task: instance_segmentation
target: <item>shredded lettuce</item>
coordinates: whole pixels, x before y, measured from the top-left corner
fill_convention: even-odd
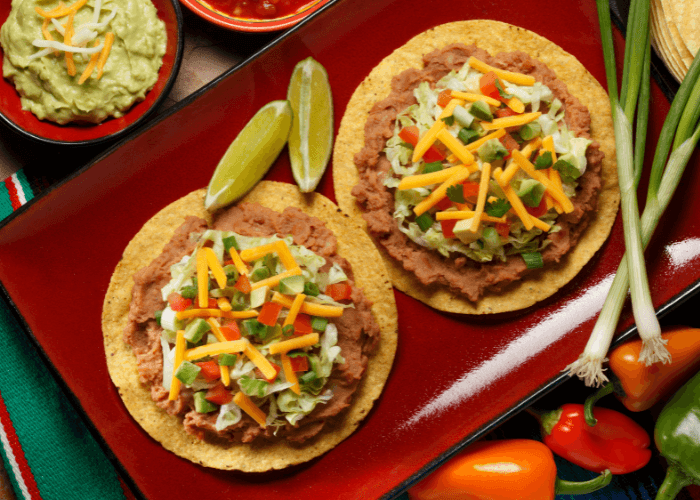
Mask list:
[[[232,402],[220,406],[219,413],[215,424],[215,428],[219,433],[230,426],[234,425],[240,421],[242,417],[242,412],[239,406]]]
[[[304,417],[313,411],[318,404],[325,404],[330,400],[333,394],[331,390],[329,389],[319,395],[315,395],[303,392],[299,395],[291,391],[285,391],[278,395],[276,402],[280,411],[284,413],[286,419],[290,424],[294,425]]]

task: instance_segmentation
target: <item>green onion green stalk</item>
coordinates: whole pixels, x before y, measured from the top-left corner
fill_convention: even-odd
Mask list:
[[[588,386],[599,386],[608,380],[602,371],[629,288],[631,295],[635,320],[643,345],[639,360],[648,365],[658,362],[670,362],[670,356],[663,340],[650,296],[642,252],[670,201],[700,136],[700,128],[697,124],[700,113],[700,57],[694,60],[674,99],[661,132],[653,160],[645,209],[640,219],[636,220],[636,189],[641,175],[649,102],[649,64],[650,54],[648,34],[649,0],[632,1],[628,25],[623,82],[624,111],[616,97],[617,91],[609,5],[607,0],[597,0],[603,49],[615,129],[626,250],[588,343],[578,360],[567,367],[569,374],[579,376]],[[636,100],[638,99],[636,145],[633,149],[631,128]]]

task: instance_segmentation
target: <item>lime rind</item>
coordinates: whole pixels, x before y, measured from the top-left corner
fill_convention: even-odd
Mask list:
[[[311,192],[316,188],[330,160],[333,144],[333,108],[332,95],[326,69],[319,63],[310,57],[298,62],[293,71],[287,96],[294,112],[294,119],[288,141],[291,167],[294,178],[301,192]]]
[[[254,187],[264,176],[277,158],[287,142],[293,121],[293,112],[289,100],[275,100],[263,106],[244,127],[230,145],[219,162],[210,181],[204,203],[207,210],[214,211],[239,199]]]

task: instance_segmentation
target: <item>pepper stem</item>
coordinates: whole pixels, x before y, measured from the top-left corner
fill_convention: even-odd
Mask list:
[[[683,488],[692,484],[693,484],[693,481],[674,465],[669,463],[666,476],[657,493],[655,500],[673,500]]]
[[[607,395],[614,392],[614,384],[609,382],[603,386],[594,393],[587,397],[584,403],[584,414],[586,423],[591,427],[596,425],[597,421],[593,414],[593,407],[598,400]]]
[[[594,492],[608,485],[612,479],[612,473],[607,469],[601,473],[601,475],[587,481],[579,482],[574,482],[560,479],[558,476],[555,482],[555,493],[558,495],[562,494],[567,495],[571,495],[586,494]]]

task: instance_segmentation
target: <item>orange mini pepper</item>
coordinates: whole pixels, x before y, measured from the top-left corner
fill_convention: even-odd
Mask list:
[[[667,342],[666,346],[671,356],[671,362],[667,364],[657,363],[647,366],[638,360],[642,344],[641,338],[619,345],[609,353],[608,365],[612,374],[611,381],[586,399],[586,420],[592,426],[596,420],[592,417],[592,407],[602,397],[613,392],[628,410],[636,412],[647,410],[665,396],[673,394],[679,387],[700,369],[700,329],[680,326],[664,328],[662,336]]]
[[[517,491],[522,499],[545,500],[553,500],[556,494],[578,494],[589,493],[605,486],[613,479],[609,471],[589,481],[578,483],[563,481],[558,478],[553,455],[547,446],[538,441],[525,439],[481,441],[471,445],[421,482],[408,491],[410,500],[439,500],[443,499],[458,500],[513,500],[513,493]]]

